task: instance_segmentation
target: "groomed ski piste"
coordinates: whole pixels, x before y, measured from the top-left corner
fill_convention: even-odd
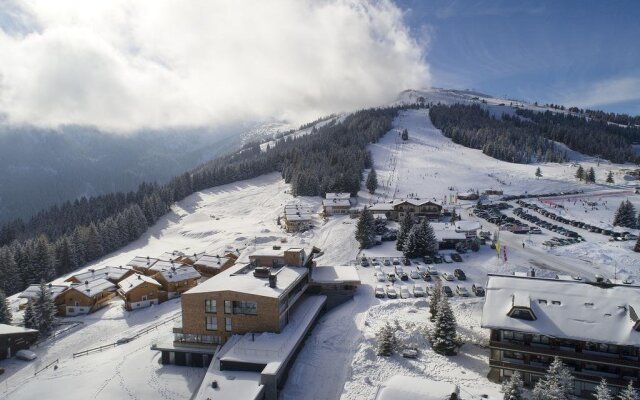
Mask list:
[[[280,398],[285,399],[373,399],[379,385],[394,375],[419,376],[460,385],[463,398],[499,397],[499,386],[487,380],[488,365],[487,332],[480,327],[483,298],[452,298],[451,303],[465,344],[457,356],[446,357],[435,354],[420,332],[428,323],[428,301],[421,299],[375,299],[372,289],[377,285],[371,268],[357,267],[363,284],[354,299],[321,317],[294,363]],[[65,322],[81,322],[58,337],[47,340],[32,349],[39,357],[30,363],[14,359],[0,361],[5,371],[0,384],[0,399],[64,398],[69,399],[189,399],[202,381],[206,369],[159,364],[159,353],[152,350],[152,344],[172,339],[173,319],[180,314],[180,299],[174,299],[159,305],[131,312],[124,311],[120,299],[92,315],[60,319]],[[373,196],[361,190],[358,205],[411,197],[449,201],[451,193],[498,188],[508,194],[584,191],[579,197],[563,200],[563,212],[590,223],[609,226],[620,201],[628,199],[640,209],[640,199],[622,179],[627,166],[610,164],[579,155],[582,167],[597,169],[598,183],[589,185],[576,181],[573,163],[520,165],[498,161],[475,150],[456,145],[434,128],[425,109],[402,111],[391,130],[378,143],[370,145],[380,186]],[[291,197],[288,185],[275,173],[199,192],[176,204],[171,211],[134,243],[82,269],[124,265],[135,256],[158,256],[167,251],[224,253],[255,245],[279,244],[285,239],[289,245],[316,246],[324,251],[317,265],[351,265],[358,257],[399,256],[392,241],[360,253],[354,235],[356,220],[345,216],[316,219],[312,231],[288,235],[276,223],[285,203],[298,202],[320,210],[320,197]],[[640,259],[631,250],[633,242],[611,242],[603,235],[581,232],[587,241],[549,250],[542,243],[554,235],[546,230],[542,235],[517,235],[501,231],[500,242],[509,254],[506,262],[486,245],[477,253],[464,254],[464,263],[438,265],[439,272],[450,272],[460,267],[468,274],[467,287],[474,283],[485,285],[487,272],[507,273],[535,268],[543,275],[561,274],[639,279]],[[398,338],[421,349],[418,358],[410,361],[396,354],[387,358],[375,355],[375,333],[387,321],[398,327]],[[424,95],[428,101],[457,102],[465,93],[434,90],[425,92],[407,92],[402,96]],[[74,358],[73,353],[117,342],[152,327],[156,328],[128,342]],[[469,214],[471,203],[457,202],[464,219],[476,219]],[[615,174],[616,185],[604,184],[605,170]],[[504,108],[500,99],[489,98],[487,107]],[[407,128],[410,139],[404,143],[398,140],[400,130]],[[583,198],[599,204],[585,213]],[[494,231],[498,228],[479,219],[485,230]],[[533,175],[539,165],[544,176],[538,179]],[[558,210],[541,199],[539,203]],[[11,307],[18,306],[14,295]],[[466,101],[477,95],[467,94]],[[38,371],[57,360],[51,367]]]

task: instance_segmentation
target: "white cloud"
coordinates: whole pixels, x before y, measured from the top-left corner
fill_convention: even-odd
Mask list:
[[[249,119],[285,118],[298,122],[332,112],[380,104],[394,98],[402,89],[429,86],[430,76],[421,46],[411,37],[403,22],[401,10],[387,0],[329,0],[217,1],[125,0],[96,1],[86,0],[13,0],[11,19],[20,19],[22,30],[8,29],[7,15],[0,15],[0,111],[10,122],[49,126],[68,124],[93,125],[103,129],[126,132],[134,129],[191,126],[207,126]]]
[[[640,100],[640,78],[636,77],[623,77],[604,80],[592,84],[571,94],[563,96],[561,103],[572,106],[585,107],[603,106],[637,100]]]

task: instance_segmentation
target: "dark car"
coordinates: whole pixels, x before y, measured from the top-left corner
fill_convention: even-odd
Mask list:
[[[453,293],[452,289],[448,286],[442,286],[442,294],[443,294],[448,297],[453,297],[454,294]]]
[[[480,297],[484,297],[485,295],[485,291],[481,286],[474,284],[472,286],[472,291],[476,296]]]
[[[433,258],[433,260],[435,264],[440,264],[444,262],[443,257],[439,255],[435,255]]]
[[[424,281],[428,281],[428,282],[432,281],[432,279],[431,275],[427,272],[421,272],[421,276]]]
[[[462,262],[463,260],[459,253],[453,253],[452,252],[451,257],[455,262]]]
[[[402,262],[404,266],[409,266],[411,265],[411,261],[407,258],[403,258]]]
[[[433,259],[432,258],[428,256],[424,256],[423,258],[423,262],[426,264],[431,264],[433,263]]]
[[[454,276],[459,280],[466,280],[466,276],[463,270],[459,269],[455,269],[454,272]]]

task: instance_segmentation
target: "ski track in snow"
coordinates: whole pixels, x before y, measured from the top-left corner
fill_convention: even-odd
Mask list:
[[[456,383],[475,395],[483,393],[496,395],[498,387],[486,380],[488,351],[480,345],[486,334],[479,326],[482,300],[457,298],[452,302],[462,331],[470,340],[459,356],[449,358],[436,355],[426,346],[419,360],[406,360],[396,356],[386,359],[378,358],[373,350],[375,330],[387,319],[404,324],[424,323],[425,302],[412,299],[389,301],[375,299],[373,295],[374,280],[370,269],[357,267],[363,284],[354,299],[324,315],[315,328],[293,365],[280,398],[324,400],[372,398],[378,385],[393,374],[420,375]],[[30,364],[15,359],[0,361],[6,371],[0,384],[0,399],[18,400],[39,398],[94,399],[124,398],[137,399],[186,399],[196,390],[204,374],[204,369],[159,365],[157,353],[150,350],[152,343],[172,340],[171,322],[129,343],[75,359],[70,356],[74,352],[110,343],[157,323],[180,310],[178,299],[148,309],[125,312],[117,299],[108,307],[89,316],[70,318],[85,323],[59,339],[44,343],[34,350],[40,357]],[[275,223],[285,203],[292,201],[320,209],[321,199],[317,197],[291,197],[288,187],[276,173],[195,193],[174,206],[171,213],[164,217],[137,241],[82,269],[124,264],[135,256],[157,256],[167,251],[223,253],[251,245],[277,243],[284,237],[290,246],[316,245],[325,251],[318,259],[318,265],[345,265],[353,262],[360,252],[353,236],[356,220],[346,216],[315,220],[315,229],[305,233],[287,234]],[[475,189],[500,188],[507,194],[542,193],[580,189],[608,194],[609,186],[580,184],[573,177],[575,168],[568,164],[540,164],[544,178],[534,179],[535,165],[510,164],[486,156],[479,151],[456,145],[434,128],[425,110],[404,111],[395,121],[391,131],[370,147],[380,186],[375,194],[359,192],[359,205],[402,198],[412,194],[416,197],[442,200],[452,195],[451,186],[460,192]],[[631,243],[609,243],[600,235],[584,234],[588,242],[549,251],[540,244],[554,235],[547,232],[536,237],[525,237],[502,232],[501,241],[508,247],[509,259],[506,263],[487,247],[475,254],[464,254],[464,264],[441,264],[437,269],[450,272],[457,267],[463,268],[469,277],[465,285],[486,283],[486,272],[525,271],[534,266],[571,274],[614,276],[613,258],[618,261],[617,272],[638,277],[639,261],[630,251]],[[585,213],[579,207],[566,209],[574,215],[606,224],[619,198],[608,196],[608,206]],[[391,242],[365,251],[368,256],[399,256]],[[34,377],[32,373],[59,358],[58,369],[50,368]],[[409,132],[409,141],[401,142],[398,133],[406,127]],[[457,205],[467,219],[469,203],[462,202]],[[608,169],[620,174],[624,166],[607,165]],[[485,230],[495,231],[495,227],[481,221]],[[597,166],[586,158],[582,167]],[[634,203],[639,206],[638,196],[631,196]]]

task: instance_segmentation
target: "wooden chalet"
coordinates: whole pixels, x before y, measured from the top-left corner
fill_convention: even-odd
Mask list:
[[[58,314],[62,316],[74,316],[91,313],[105,306],[116,294],[116,286],[109,280],[102,278],[96,278],[98,279],[88,280],[83,283],[79,283],[73,284],[59,296],[62,300],[62,304],[58,306]]]
[[[152,278],[138,273],[135,273],[117,284],[119,288],[117,292],[124,301],[125,310],[126,309],[130,311],[141,308],[147,307],[155,304],[159,304],[159,293],[162,287],[162,285]]]

